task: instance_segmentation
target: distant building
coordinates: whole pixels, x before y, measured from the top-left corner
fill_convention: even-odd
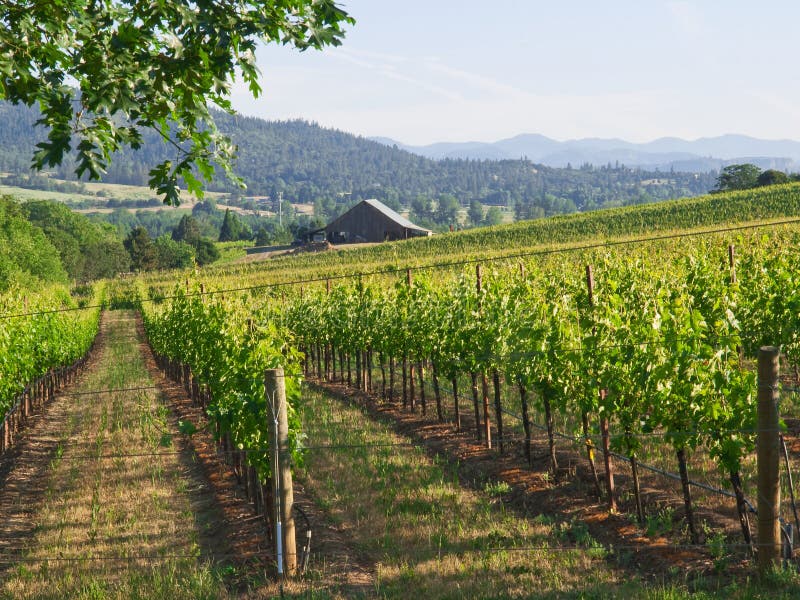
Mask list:
[[[378,242],[430,236],[432,232],[416,225],[379,201],[374,199],[369,199],[361,202],[330,223],[324,228],[309,232],[308,236],[311,241],[321,241],[326,240],[333,244],[342,243]]]

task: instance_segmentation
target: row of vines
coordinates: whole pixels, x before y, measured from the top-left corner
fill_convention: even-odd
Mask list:
[[[16,289],[0,296],[0,313],[3,317],[0,323],[0,419],[4,416],[28,384],[52,369],[72,364],[87,353],[98,332],[99,309],[71,310],[79,307],[79,303],[97,305],[99,299],[89,291],[87,297],[72,297],[65,288],[56,287],[34,293]]]
[[[740,469],[754,446],[756,382],[750,359],[761,344],[781,345],[789,359],[796,363],[800,322],[800,289],[792,283],[800,269],[795,232],[736,240],[737,261],[730,261],[728,244],[717,238],[641,246],[626,254],[604,251],[553,256],[545,260],[442,271],[425,271],[302,288],[298,286],[224,294],[201,294],[199,288],[177,289],[171,300],[143,304],[148,337],[157,353],[190,365],[197,377],[212,389],[214,401],[208,412],[221,433],[228,434],[265,476],[269,473],[262,371],[281,365],[286,371],[290,403],[299,401],[302,361],[324,374],[353,360],[360,378],[375,361],[393,380],[395,365],[415,365],[430,369],[441,419],[440,387],[451,386],[458,414],[459,387],[471,383],[476,434],[489,443],[492,422],[502,444],[504,410],[497,395],[493,412],[488,409],[488,378],[517,388],[527,436],[530,410],[546,415],[552,457],[555,462],[553,421],[572,422],[594,471],[595,439],[628,457],[635,477],[642,436],[657,431],[672,448],[679,467],[692,537],[696,539],[686,467],[688,454],[701,447],[716,461],[735,493],[744,535],[750,541]],[[290,411],[292,440],[296,460],[302,459],[300,423]],[[209,293],[228,282],[207,282]],[[635,499],[641,516],[638,485]],[[617,432],[609,441],[609,426]]]

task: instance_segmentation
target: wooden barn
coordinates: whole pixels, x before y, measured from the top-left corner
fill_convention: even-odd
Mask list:
[[[377,242],[400,240],[415,237],[431,236],[431,231],[418,226],[377,200],[369,199],[361,202],[323,228],[309,233],[311,240],[321,241],[325,239],[333,244],[342,243]]]

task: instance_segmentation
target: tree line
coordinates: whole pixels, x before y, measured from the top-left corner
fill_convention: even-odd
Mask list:
[[[778,170],[772,169],[761,170],[758,166],[748,163],[734,164],[724,167],[717,179],[716,186],[710,192],[715,193],[738,190],[743,190],[766,186],[800,181],[800,173],[789,174]]]

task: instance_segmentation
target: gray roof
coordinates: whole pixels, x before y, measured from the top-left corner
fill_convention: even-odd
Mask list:
[[[363,202],[376,209],[395,222],[404,227],[409,229],[413,229],[421,231],[431,231],[414,224],[409,220],[376,199],[365,199]]]

